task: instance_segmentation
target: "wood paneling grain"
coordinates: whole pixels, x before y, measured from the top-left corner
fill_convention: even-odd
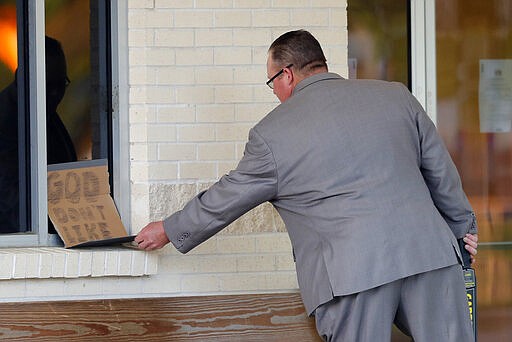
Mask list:
[[[186,341],[239,342],[244,341],[321,342],[315,331],[314,319],[306,317],[299,294],[268,294],[138,299],[124,299],[58,302],[0,303],[0,341],[93,341],[97,342],[110,341]],[[509,341],[512,334],[511,322],[512,316],[512,306],[479,308],[479,342]],[[394,328],[391,342],[409,342],[410,339]]]
[[[318,342],[313,319],[306,317],[299,294],[259,294],[255,295],[189,297],[138,299],[127,299],[57,302],[9,303],[0,304],[0,340],[19,341],[159,341],[310,341]]]

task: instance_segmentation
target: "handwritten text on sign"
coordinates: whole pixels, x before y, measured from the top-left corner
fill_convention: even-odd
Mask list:
[[[48,209],[49,215],[57,230],[65,243],[66,247],[89,241],[99,240],[125,236],[126,234],[112,199],[109,193],[108,174],[106,166],[96,166],[54,171],[48,171]]]

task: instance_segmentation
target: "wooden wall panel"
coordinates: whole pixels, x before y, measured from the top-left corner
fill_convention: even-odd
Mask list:
[[[321,342],[315,331],[314,319],[306,317],[299,294],[268,294],[138,299],[127,299],[57,302],[0,303],[0,341],[93,341],[97,342],[110,341],[172,341],[243,342],[248,341]],[[479,342],[511,341],[512,333],[512,307],[483,307],[478,308]],[[410,342],[410,339],[394,328],[391,342]]]
[[[191,297],[157,298],[147,299],[126,299],[60,302],[6,303],[0,304],[0,340],[5,339],[11,341],[91,341],[294,341],[321,341],[316,335],[313,319],[306,317],[299,294],[260,294],[255,295]]]

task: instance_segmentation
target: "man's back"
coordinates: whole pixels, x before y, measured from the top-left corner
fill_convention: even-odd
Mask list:
[[[275,161],[277,172],[277,195],[272,202],[280,213],[290,234],[296,258],[299,282],[308,312],[333,296],[358,292],[415,274],[455,264],[457,260],[453,247],[455,239],[444,219],[435,206],[422,173],[422,148],[441,148],[435,130],[419,106],[405,88],[397,83],[345,80],[334,74],[323,73],[308,78],[299,84],[291,97],[260,122],[254,129],[268,145]],[[441,154],[442,158],[436,162],[440,171],[447,165],[450,172],[442,174],[457,183],[458,176],[447,154]]]
[[[456,169],[434,126],[412,95],[402,85],[376,81],[345,81],[339,75],[327,73],[326,59],[318,41],[307,30],[285,32],[270,45],[267,58],[267,84],[282,103],[250,131],[243,158],[235,169],[188,202],[182,210],[161,221],[149,223],[136,237],[139,248],[148,250],[160,248],[170,241],[181,253],[186,253],[259,204],[269,201],[277,208],[287,227],[295,253],[299,284],[307,313],[315,313],[318,334],[326,340],[341,341],[384,340],[391,337],[391,326],[395,323],[416,340],[421,341],[441,340],[458,341],[463,329],[468,340],[472,333],[462,275],[457,261],[458,249],[455,239],[477,231],[474,215],[462,189]],[[436,294],[442,281],[443,296]]]

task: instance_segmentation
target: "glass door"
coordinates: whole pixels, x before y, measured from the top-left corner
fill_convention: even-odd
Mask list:
[[[478,285],[478,301],[480,340],[509,340],[512,336],[510,321],[512,314],[512,0],[481,1],[477,0],[435,0],[436,79],[437,107],[436,113],[437,126],[461,175],[463,186],[476,213],[479,225],[479,238],[480,244],[476,267]]]

